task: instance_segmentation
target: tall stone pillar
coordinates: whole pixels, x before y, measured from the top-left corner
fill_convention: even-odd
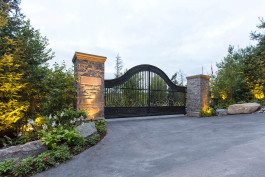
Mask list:
[[[191,76],[187,77],[187,95],[186,108],[187,114],[188,116],[192,116],[199,117],[200,115],[201,110],[206,110],[209,106],[209,81],[210,77],[207,75],[194,75],[196,76]]]
[[[76,108],[79,110],[83,110],[87,113],[88,119],[93,119],[97,118],[104,117],[104,65],[106,57],[88,54],[77,52],[75,52],[73,59],[75,76],[76,80],[77,95]]]

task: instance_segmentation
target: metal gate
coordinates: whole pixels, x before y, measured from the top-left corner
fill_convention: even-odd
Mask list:
[[[185,109],[186,93],[186,87],[180,86],[175,85],[162,70],[154,66],[150,65],[138,65],[128,70],[125,74],[118,78],[110,80],[105,80],[105,109],[104,113],[106,118],[133,117],[141,116],[160,115],[182,114],[186,113]]]

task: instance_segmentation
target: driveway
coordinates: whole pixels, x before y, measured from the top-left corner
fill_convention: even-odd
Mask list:
[[[224,177],[265,177],[265,114],[254,114],[250,115],[243,115],[208,118],[190,118],[182,116],[174,116],[151,119],[112,121],[108,123],[108,134],[100,143],[93,147],[74,157],[74,159],[66,163],[37,175],[37,177]]]

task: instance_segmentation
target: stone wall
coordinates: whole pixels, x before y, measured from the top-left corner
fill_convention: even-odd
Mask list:
[[[209,81],[210,77],[206,75],[197,75],[193,76],[187,77],[187,96],[186,107],[187,115],[190,116],[194,116],[199,117],[200,115],[201,110],[204,110],[208,108],[209,106]]]
[[[104,64],[106,57],[76,52],[73,59],[75,73],[77,92],[77,96],[76,107],[78,110],[82,110],[86,111],[89,119],[93,119],[101,117],[104,117]]]

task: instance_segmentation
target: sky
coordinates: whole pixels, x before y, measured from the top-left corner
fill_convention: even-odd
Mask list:
[[[218,69],[214,66],[226,56],[229,45],[234,45],[236,49],[255,44],[250,38],[250,32],[258,29],[256,27],[259,23],[259,17],[265,17],[265,0],[74,0],[22,0],[21,5],[21,10],[30,20],[33,27],[40,30],[41,34],[45,36],[49,39],[50,46],[55,53],[55,57],[49,64],[56,62],[61,63],[64,61],[68,67],[72,67],[72,59],[75,51],[108,57],[105,64],[105,77],[109,79],[114,77],[115,58],[119,52],[123,63],[124,70],[140,64],[149,64],[157,66],[165,72],[169,77],[177,71],[181,70],[185,76],[189,76],[202,73],[202,66],[205,75],[211,73],[211,65],[213,66],[214,72]]]

